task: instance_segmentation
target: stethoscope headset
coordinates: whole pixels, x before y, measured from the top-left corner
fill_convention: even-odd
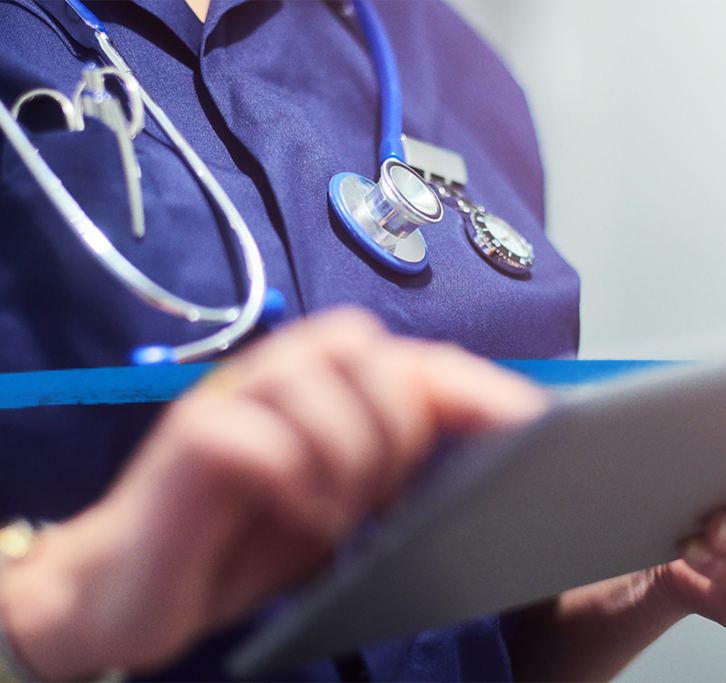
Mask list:
[[[35,0],[80,44],[97,52],[107,67],[86,70],[72,101],[58,91],[39,89],[23,94],[10,112],[0,101],[0,128],[46,195],[90,254],[126,288],[152,307],[191,322],[223,326],[203,339],[177,346],[147,346],[134,349],[129,358],[134,365],[192,362],[225,350],[252,331],[259,321],[272,322],[283,314],[285,303],[280,291],[267,287],[262,256],[242,216],[199,156],[193,150],[166,115],[134,77],[129,66],[113,46],[101,21],[78,0]],[[116,132],[125,171],[134,235],[143,236],[143,213],[137,167],[131,141],[143,127],[144,110],[149,113],[170,140],[211,201],[219,210],[242,249],[248,285],[246,300],[233,306],[217,307],[203,306],[181,298],[157,284],[126,259],[87,215],[35,149],[15,119],[24,104],[38,96],[49,96],[58,101],[70,130],[82,130],[84,117],[99,118]],[[330,180],[328,191],[330,202],[345,229],[363,250],[381,263],[399,273],[416,274],[427,268],[428,249],[418,226],[440,221],[444,212],[439,197],[451,197],[449,190],[436,192],[420,175],[406,164],[402,139],[401,93],[396,63],[385,29],[369,0],[352,0],[375,65],[380,92],[381,119],[380,178],[377,183],[354,173],[339,173]],[[105,78],[112,76],[121,80],[129,100],[130,117],[104,87]],[[467,211],[473,216],[474,204]]]

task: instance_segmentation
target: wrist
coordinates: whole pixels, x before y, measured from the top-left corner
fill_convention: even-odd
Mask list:
[[[25,557],[5,563],[0,570],[0,621],[7,643],[17,659],[34,680],[90,680],[109,667],[103,660],[95,638],[89,638],[89,624],[95,621],[87,611],[84,615],[84,580],[91,578],[83,575],[84,558],[80,556],[74,542],[73,531],[63,526],[42,531],[37,537],[32,549]]]
[[[641,576],[639,580],[644,584],[643,597],[638,606],[645,620],[649,617],[663,626],[662,631],[666,630],[679,621],[693,612],[681,594],[671,586],[669,577],[674,563],[670,563],[643,570],[631,576]]]
[[[610,579],[563,594],[563,601],[575,610],[584,605],[586,609],[599,612],[612,621],[616,629],[620,632],[624,627],[632,631],[633,637],[639,636],[650,641],[665,631],[689,613],[680,601],[676,600],[662,580],[660,567],[654,567]]]
[[[510,643],[510,651],[515,680],[561,681],[610,680],[635,656],[687,613],[680,603],[672,598],[660,578],[657,568],[633,573],[567,591],[553,599],[524,609]]]

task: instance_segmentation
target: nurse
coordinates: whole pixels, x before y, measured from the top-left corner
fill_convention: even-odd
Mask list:
[[[377,83],[355,20],[333,3],[220,2],[187,4],[140,1],[91,4],[139,79],[209,166],[249,226],[267,266],[267,279],[287,298],[287,320],[310,314],[306,321],[283,326],[231,355],[228,364],[163,413],[153,406],[37,408],[0,414],[0,516],[59,522],[38,534],[28,554],[0,568],[0,611],[5,659],[22,675],[52,680],[88,679],[114,669],[174,680],[222,679],[219,663],[238,632],[199,642],[247,617],[318,565],[357,522],[392,499],[441,435],[501,428],[533,418],[545,408],[546,396],[477,357],[563,357],[575,355],[578,332],[578,279],[543,236],[542,171],[523,96],[496,58],[446,7],[435,3],[381,3],[379,9],[401,64],[406,133],[466,158],[466,202],[445,208],[441,221],[424,229],[431,262],[418,274],[388,272],[346,232],[325,198],[329,179],[343,170],[377,177]],[[505,635],[496,616],[365,650],[346,660],[322,662],[290,675],[295,679],[454,680],[557,679],[607,678],[678,618],[693,611],[721,619],[721,519],[689,547],[690,567],[683,562],[568,593],[549,603],[524,611]],[[130,349],[163,341],[192,342],[200,336],[196,325],[154,312],[120,287],[65,228],[14,151],[4,143],[0,170],[3,248],[0,254],[0,371],[124,365]],[[209,306],[234,305],[245,286],[226,266],[228,245],[204,193],[154,120],[133,140],[143,192],[145,235],[134,234],[118,138],[106,123],[89,117],[82,132],[55,125],[57,111],[39,99],[20,117],[34,144],[89,216],[104,228],[123,256],[172,292]],[[33,88],[46,87],[73,96],[83,69],[97,59],[35,1],[16,0],[0,4],[0,98],[8,105]],[[481,205],[514,226],[538,256],[529,274],[513,274],[483,258],[466,226]],[[345,303],[359,309],[318,314]]]

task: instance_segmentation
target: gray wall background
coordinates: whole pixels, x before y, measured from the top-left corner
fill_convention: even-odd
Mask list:
[[[723,0],[449,0],[498,50],[528,94],[540,140],[547,173],[548,230],[552,240],[582,275],[582,358],[695,359],[726,356],[726,280],[723,266],[726,241],[726,4]],[[619,681],[726,681],[726,629],[691,616],[674,627],[619,676]]]

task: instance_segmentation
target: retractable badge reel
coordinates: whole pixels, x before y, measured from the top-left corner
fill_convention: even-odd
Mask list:
[[[467,196],[466,188],[468,176],[465,160],[457,153],[404,135],[402,141],[406,160],[415,171],[436,190],[441,201],[456,210],[462,218],[469,240],[481,257],[501,271],[516,276],[526,276],[534,262],[534,250],[531,244],[507,222]]]

